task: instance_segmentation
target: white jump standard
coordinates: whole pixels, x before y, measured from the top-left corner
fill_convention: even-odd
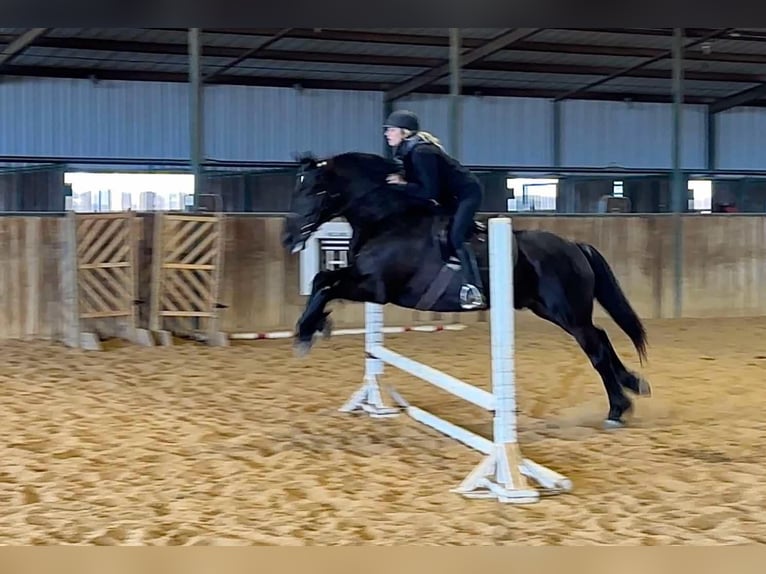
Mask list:
[[[516,425],[514,346],[513,237],[511,219],[505,216],[489,219],[490,295],[492,394],[383,347],[383,310],[381,305],[366,303],[366,322],[365,345],[367,355],[363,385],[340,410],[346,412],[362,410],[374,417],[398,416],[400,409],[385,406],[382,400],[378,382],[386,363],[434,385],[494,414],[492,440],[477,435],[410,404],[395,390],[389,389],[393,400],[414,419],[482,453],[485,457],[454,492],[473,498],[495,498],[501,502],[521,504],[539,501],[540,494],[555,494],[572,491],[572,482],[565,476],[523,457],[519,448]],[[540,489],[529,487],[528,478],[538,483]]]

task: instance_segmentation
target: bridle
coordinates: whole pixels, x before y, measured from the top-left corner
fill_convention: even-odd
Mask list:
[[[305,238],[309,236],[318,229],[320,217],[324,213],[329,202],[337,198],[339,194],[330,193],[327,189],[323,189],[313,194],[317,197],[321,197],[319,204],[319,208],[315,210],[312,218],[308,222],[301,226],[300,230],[301,238]],[[311,170],[316,170],[324,168],[328,165],[328,160],[322,160],[315,163]],[[304,174],[300,174],[302,184]]]

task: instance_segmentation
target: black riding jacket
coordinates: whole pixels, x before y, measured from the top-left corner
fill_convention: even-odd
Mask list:
[[[401,161],[404,171],[404,178],[407,182],[403,187],[405,192],[414,197],[425,201],[434,200],[444,209],[452,213],[463,198],[482,196],[482,188],[478,179],[466,168],[435,145],[415,137],[400,144],[395,153],[395,158]]]

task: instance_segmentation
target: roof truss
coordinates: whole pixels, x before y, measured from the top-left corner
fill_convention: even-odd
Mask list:
[[[373,89],[385,92],[387,100],[411,93],[446,93],[444,78],[449,74],[448,50],[449,38],[446,29],[378,30],[350,29],[221,29],[203,29],[202,65],[207,84],[294,86],[334,89]],[[671,69],[663,60],[671,58],[667,46],[672,30],[661,28],[595,29],[531,29],[499,30],[494,38],[484,30],[461,30],[462,93],[481,95],[535,95],[530,97],[608,99],[642,101],[671,101]],[[95,30],[38,28],[0,33],[0,42],[7,44],[0,58],[0,71],[6,75],[134,80],[187,81],[185,28]],[[766,63],[766,29],[734,29],[686,28],[684,81],[687,102],[710,103],[714,112],[745,103],[760,106],[766,99],[766,75],[758,68]],[[576,76],[593,76],[578,87]],[[179,57],[162,64],[165,55]],[[667,91],[658,88],[667,80]]]

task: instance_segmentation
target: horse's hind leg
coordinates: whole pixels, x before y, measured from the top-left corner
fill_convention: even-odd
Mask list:
[[[593,366],[601,377],[608,396],[609,410],[605,424],[612,427],[624,425],[623,415],[632,409],[632,401],[625,395],[613,361],[614,352],[604,330],[590,323],[572,328],[571,333],[590,360]]]
[[[607,426],[619,426],[623,425],[622,416],[633,407],[630,400],[623,392],[621,382],[629,373],[623,366],[624,376],[617,373],[619,368],[613,359],[617,357],[604,331],[594,326],[591,322],[573,325],[571,320],[553,313],[539,300],[529,302],[526,306],[534,313],[540,317],[558,326],[575,338],[578,343],[590,360],[594,368],[599,374],[606,390],[609,403],[609,411],[606,421]]]
[[[604,345],[606,346],[610,353],[612,364],[619,382],[623,387],[640,396],[651,396],[651,387],[647,380],[626,368],[617,354],[606,333],[603,329],[596,328],[601,336]]]

